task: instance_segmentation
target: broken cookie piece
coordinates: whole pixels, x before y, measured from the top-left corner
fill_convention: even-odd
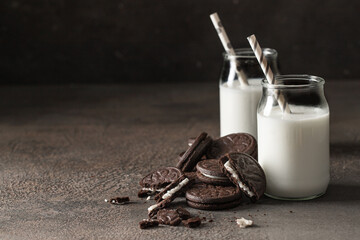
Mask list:
[[[155,200],[158,202],[148,208],[148,214],[150,218],[154,217],[159,210],[166,207],[178,196],[185,191],[192,181],[184,175],[182,175],[176,180],[168,186],[165,189],[155,196]]]
[[[189,212],[185,209],[181,207],[180,207],[176,209],[176,211],[179,215],[182,220],[185,220],[190,218],[191,216],[190,212]]]
[[[186,227],[193,228],[200,226],[201,222],[201,219],[198,217],[193,217],[195,218],[190,218],[186,220],[183,220],[182,222]]]
[[[181,223],[181,219],[179,214],[176,210],[166,209],[162,209],[158,211],[157,215],[157,219],[159,222],[161,224],[173,226],[176,226],[180,224]]]
[[[150,219],[144,219],[138,223],[140,224],[139,225],[141,229],[145,229],[149,228],[156,227],[159,225],[159,221],[158,220]]]

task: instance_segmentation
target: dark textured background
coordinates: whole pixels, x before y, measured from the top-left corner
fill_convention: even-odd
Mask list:
[[[165,0],[154,1],[146,0],[137,1],[131,0],[78,0],[74,1],[66,0],[1,0],[0,5],[0,83],[5,84],[27,83],[103,83],[148,82],[213,81],[217,83],[222,62],[222,47],[209,18],[212,12],[218,12],[234,45],[238,47],[248,47],[246,36],[255,33],[263,47],[276,48],[279,53],[282,73],[308,73],[322,76],[328,79],[340,78],[345,79],[360,77],[360,69],[357,65],[360,48],[360,1],[312,0],[295,1],[291,0],[260,1],[248,0],[219,1],[199,0],[195,1]]]

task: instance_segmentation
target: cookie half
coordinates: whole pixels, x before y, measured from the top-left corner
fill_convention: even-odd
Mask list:
[[[198,179],[203,182],[208,184],[219,185],[232,185],[232,183],[224,173],[222,172],[218,163],[218,160],[214,159],[206,159],[208,160],[203,160],[199,162],[196,166]]]
[[[237,152],[227,154],[220,159],[219,162],[220,167],[222,170],[237,187],[241,191],[253,201],[257,201],[264,193],[266,188],[266,179],[265,174],[262,168],[256,160],[251,156],[247,154],[243,153],[235,153]]]
[[[246,133],[237,133],[235,134],[230,134],[217,139],[212,141],[211,145],[208,149],[206,154],[208,159],[217,159],[228,153],[233,152],[240,152],[248,154],[254,157],[257,157],[257,142],[255,138],[251,135]]]

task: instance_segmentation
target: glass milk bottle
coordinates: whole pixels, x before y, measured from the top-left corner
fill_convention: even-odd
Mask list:
[[[233,133],[242,132],[251,134],[257,139],[257,120],[256,113],[258,103],[261,97],[262,90],[261,85],[261,81],[264,77],[263,73],[253,52],[250,48],[243,48],[241,49],[235,49],[236,55],[235,57],[224,53],[224,62],[220,78],[220,82],[219,86],[220,90],[220,135],[223,136]],[[274,74],[278,74],[277,59],[277,52],[275,49],[265,48],[263,50],[265,58],[267,59]],[[248,85],[241,84],[238,78],[237,72],[241,72],[248,82]]]
[[[263,93],[258,108],[257,116],[258,118],[258,159],[265,172],[267,183],[266,194],[271,197],[279,199],[298,200],[303,200],[315,198],[325,193],[330,179],[329,168],[329,108],[325,97],[323,88],[325,81],[320,77],[305,75],[283,75],[276,77],[276,85],[271,85],[265,80],[262,81]],[[284,97],[290,109],[290,113],[282,112],[276,99],[281,93]]]

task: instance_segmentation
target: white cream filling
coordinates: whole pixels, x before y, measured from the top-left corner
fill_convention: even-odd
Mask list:
[[[209,178],[216,179],[225,180],[229,179],[226,177],[222,177],[214,176],[202,173],[201,174]]]
[[[147,191],[155,192],[155,191],[159,192],[163,190],[164,188],[157,189],[151,188],[144,188],[146,187],[142,188],[142,190]]]
[[[162,199],[165,199],[170,197],[179,190],[190,181],[188,180],[190,179],[186,178],[180,182],[176,187],[172,189],[167,191],[162,197]],[[154,209],[160,205],[162,203],[158,203],[153,205],[148,208],[148,213],[149,213]]]
[[[160,203],[155,204],[153,205],[148,208],[148,213],[149,213],[154,209],[160,205]]]
[[[229,173],[230,171],[231,176],[236,179],[240,188],[244,191],[251,197],[253,197],[255,194],[245,185],[241,182],[239,177],[235,170],[232,168],[229,161],[227,161],[224,165],[224,166]]]
[[[252,226],[253,225],[253,221],[252,220],[248,220],[242,217],[243,218],[237,219],[236,218],[236,222],[240,228],[245,228],[249,226]]]
[[[162,197],[162,199],[165,199],[170,197],[175,193],[178,191],[185,185],[190,181],[188,180],[190,179],[186,178],[180,182],[176,187],[167,191]]]

